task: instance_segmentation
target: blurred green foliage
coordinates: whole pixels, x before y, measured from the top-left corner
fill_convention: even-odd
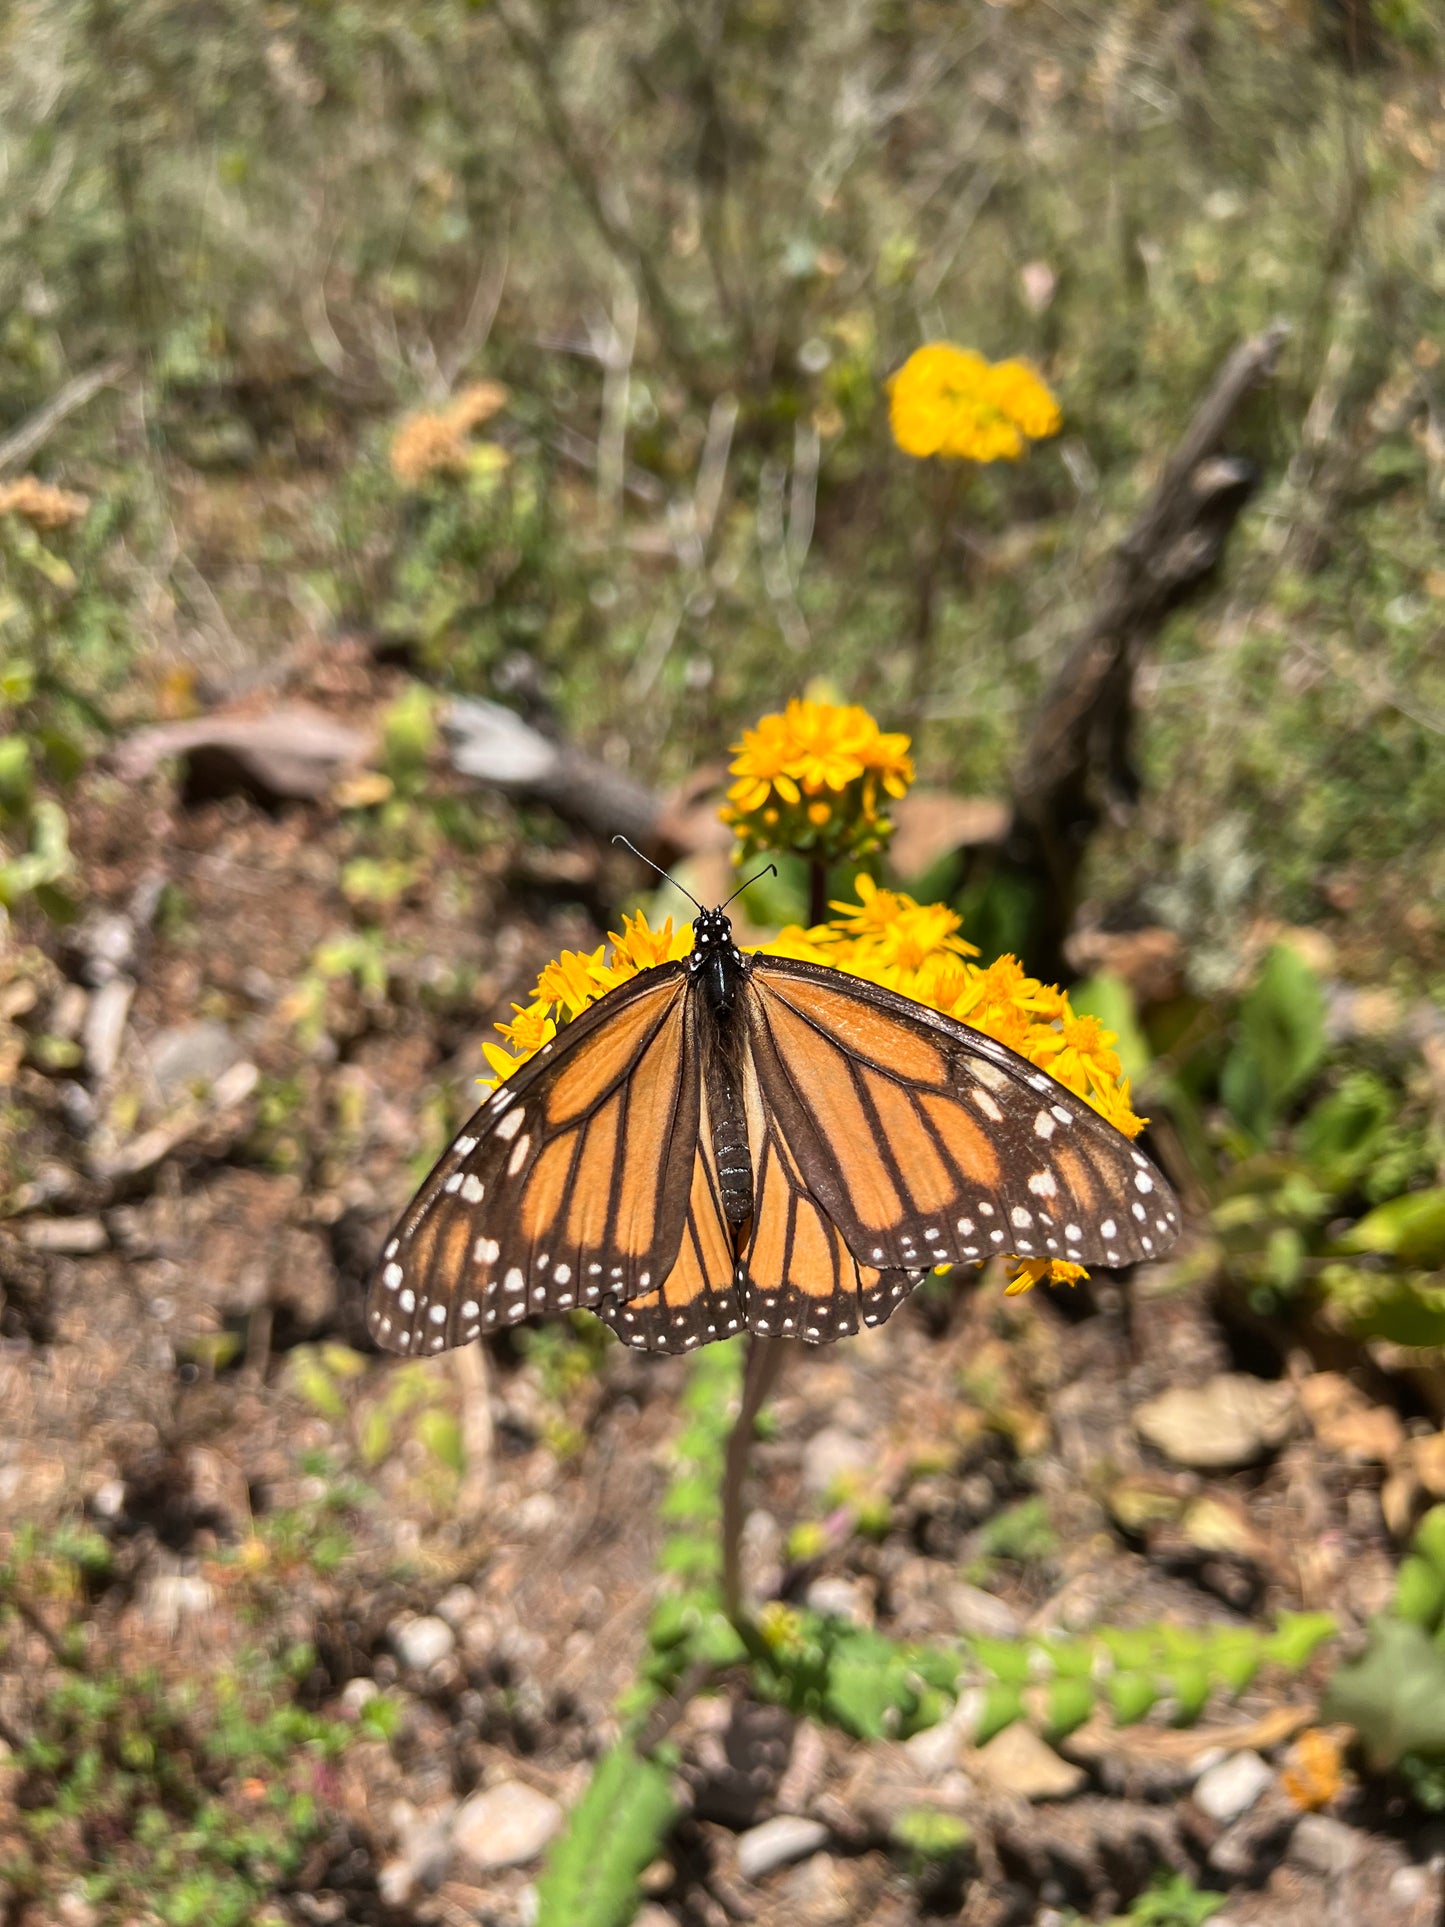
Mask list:
[[[1398,1770],[1421,1805],[1433,1810],[1445,1809],[1445,1505],[1427,1511],[1415,1530],[1410,1552],[1400,1566],[1391,1609],[1372,1620],[1365,1648],[1355,1659],[1334,1669],[1322,1707],[1322,1716],[1354,1726],[1367,1762],[1374,1771]]]
[[[922,696],[922,774],[983,792],[1003,783],[1024,716],[1086,606],[1101,563],[1220,359],[1242,334],[1282,315],[1295,331],[1280,383],[1239,432],[1266,485],[1230,552],[1227,591],[1170,626],[1142,718],[1143,808],[1099,843],[1096,884],[1225,956],[1258,908],[1306,917],[1339,884],[1403,927],[1440,882],[1439,468],[1430,427],[1440,351],[1435,12],[1410,0],[1373,10],[1369,56],[1353,72],[1317,7],[993,8],[791,9],[742,0],[710,26],[665,6],[360,2],[341,10],[224,1],[195,18],[163,0],[43,2],[0,21],[0,427],[38,415],[74,375],[117,356],[122,372],[36,442],[35,464],[85,484],[95,505],[76,541],[108,559],[99,595],[81,558],[55,545],[74,588],[9,555],[23,601],[112,687],[139,645],[223,690],[331,622],[365,628],[431,682],[539,705],[662,781],[689,776],[738,727],[822,669],[888,721]],[[926,474],[887,438],[884,380],[921,338],[936,334],[1042,363],[1066,410],[1058,442],[975,477],[922,691],[910,627],[927,506]],[[461,463],[399,473],[396,432],[484,377],[504,380],[511,398]],[[12,892],[61,866],[56,828],[26,818],[6,834]],[[407,880],[389,867],[351,872],[356,901],[385,906]]]
[[[366,1704],[356,1724],[324,1718],[302,1704],[316,1656],[306,1644],[241,1651],[212,1670],[193,1669],[180,1681],[152,1667],[139,1670],[82,1626],[86,1586],[102,1584],[110,1570],[110,1548],[97,1534],[73,1530],[43,1537],[22,1528],[0,1567],[0,1655],[41,1626],[61,1670],[52,1683],[28,1696],[25,1729],[7,1732],[18,1771],[14,1811],[20,1845],[0,1857],[0,1874],[14,1900],[44,1900],[59,1879],[112,1919],[140,1911],[170,1927],[242,1927],[274,1917],[266,1907],[331,1828],[331,1781],[336,1760],[358,1739],[387,1735],[394,1709],[382,1695]]]

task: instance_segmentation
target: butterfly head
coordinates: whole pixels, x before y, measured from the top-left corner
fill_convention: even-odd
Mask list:
[[[694,946],[690,960],[691,969],[702,969],[712,958],[725,957],[741,960],[733,940],[731,921],[722,910],[703,911],[693,922]]]

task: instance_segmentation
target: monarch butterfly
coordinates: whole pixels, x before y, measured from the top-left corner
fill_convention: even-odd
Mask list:
[[[933,1265],[1010,1253],[1118,1265],[1158,1257],[1178,1235],[1179,1205],[1155,1165],[1085,1102],[991,1037],[887,989],[826,966],[738,949],[724,907],[696,917],[691,955],[644,970],[581,1013],[479,1108],[429,1174],[386,1242],[368,1293],[367,1325],[382,1348],[412,1356],[441,1352],[534,1314],[590,1308],[633,1347],[675,1353],[742,1331],[822,1343],[884,1321]]]

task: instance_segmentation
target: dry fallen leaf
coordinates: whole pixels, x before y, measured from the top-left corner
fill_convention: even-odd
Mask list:
[[[1280,1783],[1285,1793],[1296,1806],[1308,1811],[1316,1810],[1330,1804],[1344,1784],[1343,1747],[1339,1738],[1329,1730],[1312,1727],[1301,1733],[1290,1750]]]
[[[1389,1463],[1405,1445],[1405,1432],[1398,1416],[1390,1407],[1372,1404],[1357,1387],[1340,1373],[1319,1372],[1302,1379],[1297,1388],[1300,1403],[1320,1443],[1354,1463]]]

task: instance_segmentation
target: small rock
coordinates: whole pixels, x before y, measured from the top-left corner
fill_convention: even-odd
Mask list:
[[[402,1908],[414,1897],[417,1884],[412,1869],[404,1858],[393,1857],[384,1862],[377,1874],[377,1892],[384,1904],[393,1908]]]
[[[23,1241],[32,1250],[59,1256],[77,1256],[93,1254],[107,1248],[109,1238],[105,1225],[98,1217],[31,1219],[22,1223],[20,1228]]]
[[[496,1646],[497,1634],[494,1621],[487,1614],[477,1614],[467,1620],[461,1631],[461,1640],[464,1653],[469,1661],[476,1662],[484,1659],[490,1655]]]
[[[397,1852],[384,1868],[379,1880],[386,1879],[391,1891],[402,1897],[391,1904],[403,1904],[421,1891],[434,1891],[447,1876],[453,1857],[452,1823],[456,1808],[449,1802],[444,1808],[423,1812],[404,1801],[398,1802],[393,1814],[397,1835]]]
[[[403,1665],[418,1671],[426,1671],[451,1654],[455,1646],[456,1638],[452,1628],[443,1620],[431,1614],[392,1624],[387,1634],[393,1650]]]
[[[1391,1876],[1388,1890],[1390,1899],[1396,1906],[1414,1910],[1433,1897],[1434,1881],[1427,1868],[1411,1865],[1399,1866]]]
[[[116,976],[99,987],[90,999],[83,1027],[83,1042],[87,1069],[94,1080],[101,1081],[109,1077],[117,1061],[136,986],[126,976]]]
[[[858,1582],[839,1575],[824,1575],[813,1581],[806,1591],[805,1602],[809,1609],[821,1615],[844,1620],[860,1627],[872,1626],[874,1615],[866,1591]]]
[[[826,1496],[839,1482],[863,1475],[876,1467],[876,1447],[838,1426],[825,1426],[809,1439],[802,1452],[802,1478],[805,1488],[814,1496]]]
[[[453,1820],[452,1837],[458,1852],[465,1856],[476,1870],[485,1873],[534,1861],[560,1829],[565,1815],[557,1802],[521,1781],[505,1781],[472,1796],[460,1807]]]
[[[923,1730],[903,1742],[905,1752],[923,1777],[931,1782],[957,1766],[961,1750],[961,1736],[953,1720],[946,1720]]]
[[[677,1927],[676,1917],[656,1903],[646,1903],[634,1917],[633,1927]]]
[[[1198,1387],[1176,1387],[1138,1407],[1132,1416],[1138,1433],[1173,1463],[1193,1469],[1231,1469],[1250,1465],[1286,1438],[1294,1418],[1294,1389],[1289,1383],[1260,1380],[1246,1374],[1217,1374]]]
[[[339,1705],[344,1716],[352,1720],[358,1719],[363,1708],[378,1695],[379,1689],[375,1681],[364,1677],[354,1677],[346,1683],[339,1697]]]
[[[1243,1750],[1209,1766],[1199,1777],[1193,1789],[1194,1802],[1207,1816],[1223,1827],[1228,1825],[1255,1804],[1275,1778],[1272,1770],[1258,1754],[1249,1750]]]
[[[737,1861],[739,1874],[744,1880],[755,1883],[774,1870],[816,1853],[828,1842],[828,1829],[819,1822],[799,1816],[781,1815],[760,1824],[739,1836],[737,1842]]]
[[[520,1536],[527,1537],[543,1535],[552,1527],[557,1517],[557,1501],[550,1493],[538,1491],[531,1494],[519,1503],[514,1516],[514,1528]]]
[[[1006,1602],[980,1588],[961,1582],[948,1588],[946,1603],[955,1631],[965,1635],[999,1638],[1015,1638],[1024,1631],[1022,1620]]]
[[[821,1730],[807,1719],[798,1722],[794,1732],[791,1752],[784,1774],[777,1787],[775,1797],[779,1812],[799,1813],[807,1808],[825,1780],[828,1762],[828,1744]]]
[[[458,1584],[448,1589],[436,1603],[435,1614],[455,1630],[459,1630],[475,1611],[477,1600],[473,1589],[466,1585]]]
[[[1362,1838],[1343,1822],[1323,1814],[1306,1814],[1297,1822],[1290,1839],[1287,1856],[1294,1865],[1327,1877],[1337,1877],[1346,1871],[1362,1850]]]
[[[163,1098],[168,1101],[190,1093],[198,1087],[209,1087],[239,1059],[241,1052],[227,1027],[213,1019],[166,1029],[151,1041],[148,1054],[152,1074]]]
[[[145,1617],[171,1637],[175,1636],[183,1619],[198,1617],[209,1611],[214,1603],[213,1588],[198,1574],[157,1574],[145,1585],[142,1600],[142,1609]]]
[[[1086,1781],[1085,1771],[1063,1759],[1020,1720],[1003,1729],[971,1758],[973,1769],[999,1790],[1030,1801],[1066,1798],[1078,1791]]]
[[[844,1883],[837,1865],[831,1854],[820,1852],[812,1855],[788,1875],[782,1885],[781,1899],[789,1914],[813,1927],[842,1927],[856,1918],[854,1900]]]
[[[110,1478],[99,1484],[90,1502],[93,1511],[100,1517],[112,1521],[119,1519],[125,1513],[126,1489],[124,1481],[118,1478]]]

